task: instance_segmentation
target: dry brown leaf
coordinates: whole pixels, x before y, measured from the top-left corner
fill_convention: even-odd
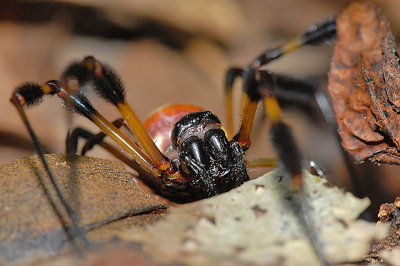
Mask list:
[[[145,215],[151,212],[166,209],[165,205],[157,202],[139,188],[131,173],[127,171],[121,163],[81,156],[76,157],[75,164],[66,161],[65,155],[55,154],[46,156],[59,185],[67,200],[78,215],[80,225],[89,231],[89,237],[94,243],[103,242],[110,239],[115,233],[124,228],[153,221],[161,216],[155,214],[153,218]],[[36,175],[40,173],[45,176],[43,168],[37,156],[20,159],[0,167],[0,264],[11,263],[21,263],[56,255],[67,246],[65,233],[58,218],[51,207],[41,187]],[[120,221],[122,217],[140,215],[140,217],[133,217]],[[118,224],[112,224],[115,220]],[[50,183],[46,182],[47,188]]]
[[[399,65],[393,36],[390,30],[388,21],[377,7],[369,3],[360,2],[352,4],[341,13],[336,20],[337,28],[337,39],[331,62],[328,87],[335,110],[339,133],[342,139],[342,145],[359,163],[368,159],[380,163],[400,164],[400,156],[398,148],[400,142],[398,108],[399,101],[397,80],[399,69]]]

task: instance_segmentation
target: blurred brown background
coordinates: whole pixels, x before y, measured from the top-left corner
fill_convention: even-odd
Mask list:
[[[213,111],[224,121],[223,96],[222,85],[226,69],[232,65],[243,66],[265,49],[273,47],[292,37],[299,35],[312,24],[339,12],[351,1],[307,0],[264,1],[252,0],[168,0],[150,1],[142,0],[122,1],[67,0],[63,1],[0,1],[0,89],[3,96],[0,100],[0,163],[7,163],[18,158],[31,155],[33,151],[28,135],[16,111],[8,101],[15,87],[26,81],[44,82],[49,79],[57,79],[69,62],[82,59],[86,55],[93,55],[113,66],[121,77],[126,87],[128,100],[143,121],[156,108],[169,103],[189,103]],[[292,125],[306,155],[319,163],[339,186],[349,189],[350,185],[345,168],[334,138],[329,130],[319,123],[315,123],[304,115],[289,111],[285,112],[285,119]],[[46,99],[41,105],[29,110],[28,115],[42,142],[49,152],[64,152],[65,137],[69,127],[82,126],[96,130],[85,120],[75,115],[71,126],[66,110],[62,108],[58,98]],[[318,48],[306,47],[267,67],[278,72],[319,78],[323,83],[329,68],[329,57],[331,50],[330,46]],[[399,192],[397,167],[371,167],[363,164],[360,171],[367,169],[377,178],[360,176],[361,183],[370,184],[365,193],[375,202],[375,208],[384,201],[391,201]],[[253,139],[253,145],[248,154],[248,158],[273,157],[267,135],[268,125],[264,125]],[[400,2],[395,0],[376,1],[390,21],[394,35],[398,38],[400,31]],[[96,98],[93,105],[111,120],[119,117],[113,107]],[[110,158],[100,148],[96,148],[89,156]]]

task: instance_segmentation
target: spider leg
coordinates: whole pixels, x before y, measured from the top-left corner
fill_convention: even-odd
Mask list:
[[[92,57],[87,57],[81,62],[76,62],[69,65],[63,74],[60,81],[54,80],[49,81],[41,85],[27,85],[17,90],[13,98],[21,102],[21,105],[32,105],[38,102],[44,94],[56,95],[63,99],[63,104],[65,108],[86,117],[101,129],[105,135],[109,136],[127,152],[131,155],[136,164],[141,167],[133,167],[136,171],[152,178],[142,178],[151,185],[154,184],[163,193],[173,197],[187,196],[186,189],[188,185],[188,179],[179,172],[177,163],[168,159],[159,151],[143,126],[125,100],[125,95],[118,77],[114,73],[110,67],[103,65]],[[84,87],[94,87],[103,98],[117,106],[125,120],[128,124],[131,131],[139,142],[140,147],[133,141],[122,133],[115,125],[110,122],[97,111],[83,94]],[[71,152],[76,150],[76,143],[72,143],[68,148]],[[40,88],[36,91],[29,91],[30,87]],[[161,154],[161,160],[157,159],[157,153]],[[142,131],[137,129],[142,127],[145,134]],[[117,158],[120,153],[116,152]],[[147,137],[151,141],[146,141]],[[81,131],[82,135],[86,134]],[[102,142],[102,146],[106,145]]]
[[[299,217],[302,217],[307,231],[316,253],[324,265],[330,265],[323,249],[323,246],[317,232],[316,233],[314,222],[310,216],[309,211],[311,207],[306,198],[303,185],[303,178],[302,174],[304,166],[304,160],[293,134],[289,126],[282,122],[280,108],[277,100],[274,96],[270,86],[267,81],[267,86],[258,87],[268,117],[271,119],[272,123],[270,134],[271,139],[280,161],[284,168],[290,175],[292,188],[300,193],[300,210]],[[262,72],[269,76],[268,72]],[[268,81],[272,79],[267,78]]]
[[[245,165],[248,167],[254,168],[263,167],[276,167],[277,165],[277,159],[273,158],[260,158],[262,159],[245,160]]]
[[[225,79],[224,85],[225,101],[225,109],[227,117],[227,132],[228,138],[231,138],[234,134],[234,129],[233,108],[233,90],[232,92],[233,85],[235,81],[238,77],[241,77],[243,73],[243,69],[234,67],[235,68],[229,68],[226,74]]]
[[[323,91],[318,89],[318,83],[312,80],[293,77],[274,73],[272,74],[274,81],[274,96],[278,101],[280,106],[288,104],[302,107],[302,110],[306,112],[306,114],[314,119],[322,119],[322,122],[327,124],[331,130],[337,141],[336,142],[339,148],[349,176],[353,189],[357,195],[365,195],[362,188],[357,180],[357,173],[352,160],[341,144],[341,139],[337,130],[337,124],[334,115],[333,109],[327,97],[330,97]],[[308,161],[308,168],[314,173],[324,178],[325,178],[324,172],[312,161]],[[260,167],[267,167],[269,158],[265,164],[259,162]],[[257,165],[253,165],[252,167],[257,167]],[[249,162],[249,166],[253,163]]]
[[[154,176],[150,175],[135,161],[130,159],[125,155],[113,146],[104,141],[106,134],[102,132],[95,134],[85,129],[78,127],[73,130],[71,134],[68,135],[66,141],[67,145],[67,153],[72,154],[76,154],[77,150],[77,145],[79,138],[83,138],[87,140],[81,151],[80,155],[85,155],[88,151],[94,148],[94,146],[99,145],[117,158],[125,163],[138,172],[143,179],[150,181],[149,179],[154,179]],[[119,129],[122,125],[126,126],[124,119],[120,118],[111,123]],[[148,183],[159,183],[152,181]]]
[[[271,138],[274,146],[279,158],[285,169],[289,172],[292,177],[292,182],[293,186],[298,191],[301,187],[303,164],[303,159],[291,130],[286,124],[282,122],[281,115],[281,110],[277,98],[274,97],[275,75],[266,71],[257,71],[253,68],[252,71],[246,71],[246,76],[244,76],[244,82],[246,86],[243,97],[245,100],[245,106],[241,114],[242,118],[241,124],[238,133],[233,137],[246,151],[251,145],[250,137],[255,113],[258,103],[262,100],[267,117],[272,121],[271,130]]]
[[[71,133],[67,135],[66,142],[66,150],[67,154],[76,154],[77,152],[77,147],[79,138],[83,138],[87,140],[82,149],[80,153],[81,155],[85,155],[87,151],[88,151],[94,148],[94,146],[99,145],[104,141],[102,140],[106,137],[106,133],[102,132],[95,134],[85,129],[79,127],[74,129]],[[112,122],[113,125],[119,129],[124,123],[124,119],[120,118]]]
[[[25,84],[18,88],[17,88],[10,100],[14,105],[18,111],[31,137],[36,150],[42,162],[48,177],[53,187],[71,222],[71,226],[67,224],[67,222],[63,216],[62,212],[49,194],[44,183],[40,177],[38,178],[49,201],[55,213],[58,217],[67,235],[70,239],[74,247],[78,254],[82,255],[80,248],[81,244],[86,248],[91,249],[91,244],[82,228],[78,224],[78,217],[65,198],[58,185],[46,160],[38,139],[25,113],[23,106],[27,105],[28,106],[36,104],[46,95],[55,95],[56,90],[53,84],[45,84],[41,86],[34,84]],[[80,242],[76,240],[79,238]]]
[[[336,36],[336,17],[331,17],[309,27],[304,34],[287,42],[282,45],[275,48],[269,49],[262,53],[252,61],[249,67],[258,68],[271,62],[290,52],[295,50],[305,45],[320,45],[326,42],[333,40]]]
[[[246,167],[252,168],[256,168],[263,167],[261,168],[268,167],[277,167],[279,161],[275,158],[260,158],[262,159],[244,160]],[[308,167],[310,172],[311,173],[324,179],[328,179],[325,173],[325,172],[315,161],[309,160],[307,164]]]
[[[62,76],[62,85],[61,92],[57,94],[64,99],[64,105],[86,117],[98,126],[105,134],[109,136],[133,156],[134,159],[147,171],[158,177],[161,176],[161,172],[166,171],[172,171],[173,166],[169,160],[158,149],[150,137],[142,124],[126,101],[123,86],[119,78],[109,66],[102,64],[91,56],[87,56],[81,63],[71,63]],[[92,107],[87,99],[80,91],[80,89],[87,86],[94,88],[99,95],[117,107],[139,142],[143,150],[124,135],[113,125],[109,122],[98,112]]]
[[[299,194],[299,200],[300,206],[293,206],[293,210],[299,217],[304,225],[305,230],[307,231],[311,242],[316,253],[323,264],[330,265],[323,249],[321,241],[315,229],[314,222],[310,216],[310,205],[307,201],[304,190],[303,181],[303,170],[305,166],[305,161],[290,127],[283,122],[281,116],[281,110],[277,99],[274,94],[274,90],[276,85],[276,79],[275,75],[267,71],[257,70],[253,68],[249,68],[245,72],[243,77],[245,86],[244,97],[246,104],[242,113],[242,121],[238,132],[234,138],[246,151],[250,146],[250,135],[255,111],[259,101],[262,101],[267,116],[271,122],[270,137],[281,165],[291,178],[291,188]]]
[[[92,106],[87,98],[83,94],[80,89],[85,83],[84,79],[86,78],[86,83],[89,79],[87,74],[83,73],[84,69],[81,65],[73,62],[64,74],[61,81],[52,80],[47,82],[40,86],[39,85],[29,86],[23,86],[17,90],[16,95],[21,98],[21,103],[28,105],[28,106],[38,102],[38,99],[32,96],[36,93],[29,91],[29,87],[45,88],[41,90],[46,92],[48,94],[53,95],[55,94],[64,100],[64,105],[65,107],[86,117],[99,127],[103,132],[109,136],[133,157],[142,167],[144,169],[153,175],[158,177],[160,175],[160,171],[147,155],[135,144],[121,132],[110,122],[106,119]],[[71,75],[71,73],[76,73],[76,75]]]
[[[122,83],[119,78],[109,66],[101,63],[93,57],[88,56],[80,63],[74,63],[69,66],[62,76],[64,87],[62,93],[58,93],[59,96],[64,98],[67,106],[88,118],[103,130],[105,134],[109,136],[132,155],[135,161],[146,171],[158,179],[167,190],[173,184],[177,186],[170,190],[177,188],[183,190],[187,182],[187,178],[183,177],[178,170],[177,165],[162,154],[150,137],[147,131],[125,99],[125,94]],[[85,97],[80,93],[71,94],[71,87],[78,83],[78,88],[82,88],[87,84],[95,89],[101,97],[116,106],[140,145],[140,147],[134,143],[124,135],[113,125],[103,117],[93,108]],[[64,94],[69,94],[71,95],[64,97]],[[69,86],[71,82],[72,86]]]
[[[328,100],[329,96],[321,90],[317,89],[317,83],[313,81],[293,77],[274,73],[273,75],[274,79],[274,95],[278,100],[281,107],[284,104],[293,104],[297,106],[301,106],[306,111],[307,115],[311,115],[313,119],[323,119],[324,121],[332,131],[332,133],[335,137],[351,181],[352,187],[357,195],[365,195],[357,179],[357,174],[352,160],[341,144],[341,139],[336,128],[338,127],[334,116],[333,108]],[[323,171],[314,165],[312,161],[309,161],[309,167],[314,173],[318,173],[319,176],[324,177]]]
[[[87,98],[82,95],[84,94],[75,94],[77,95],[69,94],[65,89],[61,88],[58,96],[64,99],[64,104],[68,107],[72,109],[76,112],[84,116],[90,120],[100,128],[104,133],[110,137],[132,156],[136,162],[140,164],[144,169],[155,176],[160,176],[160,171],[157,167],[145,153],[116,127],[99,113],[90,103]]]
[[[164,170],[170,167],[170,160],[164,156],[152,140],[145,128],[127,101],[126,101],[122,83],[111,68],[97,60],[93,57],[89,56],[83,60],[82,64],[86,66],[89,70],[93,70],[94,74],[93,78],[94,84],[94,89],[105,99],[117,107],[117,108],[131,129],[143,149],[147,154],[151,160],[160,170]]]
[[[274,84],[274,97],[277,98],[280,106],[294,106],[303,111],[314,120],[321,120],[321,113],[320,108],[316,100],[316,95],[319,91],[319,86],[320,82],[315,79],[309,78],[301,78],[285,75],[275,73],[273,74]]]
[[[66,140],[66,153],[69,154],[76,154],[77,152],[78,146],[78,142],[79,138],[90,139],[94,138],[95,136],[94,134],[87,130],[83,128],[77,127],[70,133],[68,133]]]
[[[280,106],[283,104],[288,105],[292,105],[299,107],[309,115],[316,119],[320,118],[319,114],[320,110],[316,104],[315,95],[318,90],[316,82],[311,81],[290,76],[273,73],[270,74],[273,80],[273,88],[274,98],[277,99]],[[246,165],[249,167],[277,167],[277,160],[269,158],[260,158],[262,159],[250,160],[246,160]],[[323,173],[318,167],[318,172],[313,161],[309,161],[308,164],[309,168],[314,172]]]
[[[79,138],[83,138],[88,140],[84,147],[82,149],[82,156],[84,153],[95,145],[99,145],[111,154],[129,166],[133,169],[138,172],[140,179],[142,180],[157,190],[161,190],[161,185],[160,180],[152,175],[141,167],[136,161],[131,159],[128,157],[118,149],[103,140],[106,135],[102,132],[97,134],[95,134],[85,129],[77,127],[73,130],[71,134],[67,137],[67,149],[71,154],[75,154],[77,149],[77,143]],[[117,127],[122,126],[124,119],[117,119],[112,123]]]
[[[69,66],[62,76],[64,86],[57,95],[64,99],[64,105],[84,116],[93,122],[107,135],[115,141],[132,156],[136,163],[143,169],[147,176],[151,175],[151,178],[142,178],[150,185],[155,185],[156,189],[163,188],[158,190],[173,197],[183,195],[188,184],[187,179],[179,172],[177,164],[166,157],[162,154],[150,137],[145,128],[126,101],[122,83],[110,67],[89,56],[84,59],[81,63],[74,63]],[[92,87],[105,99],[117,107],[127,124],[141,146],[137,145],[123,134],[111,123],[92,107],[86,97],[80,92],[71,94],[74,85],[80,89],[87,85]]]
[[[300,209],[299,216],[303,219],[306,231],[307,231],[316,253],[324,265],[330,265],[323,249],[323,246],[316,230],[314,222],[310,214],[310,209],[312,208],[306,198],[304,190],[302,173],[304,168],[304,159],[301,153],[291,129],[291,128],[282,121],[280,107],[277,100],[274,96],[273,91],[273,84],[270,83],[271,81],[270,73],[266,72],[260,72],[260,84],[258,90],[262,99],[265,110],[272,123],[270,134],[271,139],[276,152],[277,152],[279,160],[283,167],[289,174],[291,177],[291,185],[293,189],[299,193]]]
[[[336,35],[336,24],[335,17],[331,17],[319,23],[312,25],[303,35],[288,42],[279,47],[267,50],[253,60],[251,64],[246,69],[241,72],[234,68],[228,71],[228,82],[225,83],[227,88],[232,85],[235,78],[241,74],[243,81],[243,90],[242,103],[243,109],[241,110],[242,120],[239,131],[234,137],[246,151],[250,146],[250,134],[252,130],[254,117],[261,95],[257,88],[266,86],[257,83],[260,81],[271,87],[273,83],[275,89],[277,81],[281,84],[288,81],[288,78],[276,78],[280,76],[268,74],[262,74],[268,72],[262,72],[258,71],[259,67],[279,58],[281,56],[305,45],[319,45],[324,42],[332,40]],[[264,103],[267,112],[272,120],[280,121],[280,109],[275,96],[263,95]],[[288,90],[281,90],[287,92],[281,96],[288,95]],[[260,75],[265,75],[261,79]],[[288,88],[289,86],[283,86]]]
[[[278,58],[305,45],[319,45],[325,42],[328,42],[332,40],[336,37],[336,17],[331,17],[311,26],[304,34],[275,48],[269,49],[265,51],[255,58],[249,65],[247,69],[243,69],[235,67],[228,69],[226,76],[224,85],[225,91],[225,105],[228,123],[228,135],[233,136],[233,120],[232,101],[233,103],[232,91],[233,83],[238,77],[242,76],[243,80],[243,91],[245,91],[248,84],[247,85],[246,77],[254,75],[256,70],[262,66],[265,65]],[[247,125],[252,126],[252,122],[247,121],[249,119],[253,116],[253,111],[255,114],[254,105],[248,105],[248,100],[245,94],[243,94],[240,113],[242,114],[249,113],[248,117],[244,117]],[[245,137],[249,130],[244,128],[243,128],[241,134]],[[242,139],[239,141],[247,141],[247,139]],[[246,108],[246,112],[242,112],[244,108]]]

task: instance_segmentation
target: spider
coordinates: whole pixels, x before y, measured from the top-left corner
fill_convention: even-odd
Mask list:
[[[251,146],[250,136],[253,128],[253,122],[258,104],[262,103],[266,114],[271,122],[270,137],[277,154],[279,163],[291,177],[292,189],[302,195],[302,172],[306,165],[291,129],[282,121],[281,110],[278,100],[289,100],[300,103],[304,97],[308,99],[314,97],[315,89],[300,80],[270,72],[261,67],[305,45],[320,45],[334,40],[337,35],[337,17],[331,17],[313,25],[301,36],[272,49],[268,49],[253,60],[244,68],[232,67],[227,72],[225,80],[226,107],[228,124],[226,131],[217,116],[199,107],[184,104],[168,106],[157,111],[143,124],[125,99],[125,91],[119,78],[111,67],[91,56],[87,56],[80,62],[75,62],[69,65],[61,76],[60,80],[51,80],[42,84],[26,83],[17,88],[11,99],[24,121],[34,141],[37,150],[43,161],[49,176],[53,176],[47,166],[35,135],[26,117],[23,106],[29,107],[38,103],[45,95],[56,95],[63,99],[63,103],[66,108],[87,118],[99,127],[102,133],[94,134],[82,128],[77,128],[67,137],[67,153],[76,153],[78,139],[82,137],[88,140],[81,151],[85,153],[95,145],[99,144],[117,156],[122,154],[103,142],[104,136],[109,136],[131,156],[131,166],[140,173],[139,177],[160,194],[179,202],[189,202],[213,196],[230,190],[249,180],[245,161],[243,156]],[[91,87],[107,101],[116,106],[123,118],[110,122],[93,107],[82,91],[87,87]],[[242,78],[241,122],[236,134],[233,128],[233,84],[238,77]],[[319,247],[317,236],[309,235],[322,262],[329,264]],[[119,130],[123,125],[133,133],[135,140],[131,140]]]
[[[80,62],[75,62],[69,65],[59,80],[50,80],[41,85],[27,82],[16,90],[10,101],[23,113],[22,106],[31,106],[39,102],[44,95],[58,95],[66,108],[86,117],[94,123],[104,132],[96,136],[80,128],[74,130],[68,138],[67,150],[70,152],[76,150],[76,142],[79,137],[89,138],[89,142],[86,146],[92,146],[100,141],[104,134],[110,137],[132,156],[137,165],[136,170],[147,173],[144,181],[151,184],[159,193],[177,200],[187,202],[213,196],[227,191],[249,180],[242,154],[250,147],[250,136],[255,108],[260,100],[263,100],[267,113],[273,122],[271,129],[271,137],[284,164],[299,185],[301,180],[302,160],[290,128],[281,121],[279,105],[273,95],[271,84],[267,85],[267,72],[260,72],[263,81],[252,79],[253,83],[244,94],[247,103],[242,112],[243,119],[238,133],[229,141],[219,119],[210,112],[194,106],[178,105],[166,107],[156,112],[143,125],[125,99],[125,93],[122,83],[111,67],[88,55]],[[123,118],[111,123],[98,112],[84,95],[81,89],[86,86],[91,86],[105,99],[117,107]],[[135,136],[138,144],[131,140],[117,128],[126,123]],[[162,143],[157,146],[151,137],[161,140],[157,135],[169,131],[171,137],[169,143]],[[162,153],[171,149],[175,156],[168,157]]]
[[[156,111],[143,125],[126,100],[122,83],[110,66],[97,60],[92,56],[87,56],[80,62],[74,62],[67,67],[59,80],[50,80],[42,84],[26,83],[17,88],[11,99],[25,123],[52,183],[64,205],[73,224],[70,238],[80,237],[87,247],[91,245],[79,226],[74,212],[64,198],[47,164],[35,135],[25,114],[23,107],[38,104],[45,95],[58,95],[63,101],[64,107],[87,118],[99,127],[103,132],[95,134],[78,127],[67,137],[67,153],[71,154],[76,152],[78,139],[82,137],[88,139],[83,148],[84,153],[98,143],[117,156],[124,156],[111,146],[104,145],[103,138],[108,135],[133,158],[129,164],[138,172],[141,179],[160,194],[178,202],[188,202],[217,195],[230,190],[249,180],[243,156],[250,146],[250,135],[256,108],[259,101],[263,102],[267,114],[272,121],[271,138],[283,166],[292,177],[292,185],[295,190],[300,191],[302,186],[303,159],[290,128],[281,121],[280,108],[277,100],[273,95],[273,86],[267,82],[272,81],[268,72],[260,71],[254,74],[251,85],[244,93],[245,106],[242,111],[243,118],[237,134],[229,140],[217,116],[198,107],[183,104],[168,106]],[[95,109],[83,93],[83,87],[93,87],[99,95],[117,107],[123,118],[110,122]],[[120,126],[126,126],[134,135],[134,142],[119,130]],[[227,76],[228,83],[232,76],[231,69]],[[261,80],[257,80],[259,73]]]

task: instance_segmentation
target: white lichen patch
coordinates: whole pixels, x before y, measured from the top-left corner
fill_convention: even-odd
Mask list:
[[[163,220],[140,231],[136,230],[121,233],[120,238],[127,240],[132,240],[141,242],[145,251],[159,262],[168,263],[182,263],[192,265],[241,265],[246,264],[269,265],[319,265],[320,261],[315,253],[300,210],[299,195],[291,191],[289,181],[279,169],[255,180],[246,183],[240,187],[222,195],[190,204],[170,209],[170,213]],[[313,225],[311,229],[317,237],[323,251],[331,263],[359,261],[368,253],[372,239],[385,237],[386,227],[379,227],[374,224],[356,219],[369,205],[369,199],[359,199],[334,187],[327,186],[326,181],[305,172],[305,200],[307,208],[306,215]]]

